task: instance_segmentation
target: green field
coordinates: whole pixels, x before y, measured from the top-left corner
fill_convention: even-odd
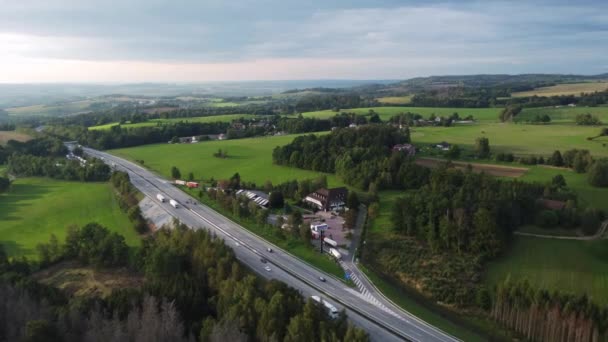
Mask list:
[[[269,179],[275,184],[295,179],[310,179],[318,177],[320,173],[312,171],[274,165],[272,161],[272,152],[275,147],[290,143],[298,135],[287,135],[283,136],[262,137],[243,139],[203,142],[195,144],[160,144],[113,150],[111,153],[133,160],[144,160],[145,166],[160,173],[169,178],[172,165],[180,169],[183,177],[192,171],[196,179],[226,179],[238,172],[244,181],[262,184]],[[327,174],[329,186],[339,186],[344,184],[335,176]],[[228,153],[228,158],[224,159],[212,156],[219,148]]]
[[[542,166],[529,167],[529,171],[519,179],[521,180],[533,182],[533,181],[545,183],[551,180],[554,176],[559,174],[563,175],[568,186],[578,194],[579,201],[581,205],[586,207],[588,206],[603,209],[608,211],[608,189],[595,187],[588,184],[587,178],[587,174],[579,174],[567,169],[561,169]]]
[[[393,107],[387,106],[385,107],[355,108],[351,109],[342,109],[341,112],[352,112],[360,114],[367,114],[369,110],[373,110],[378,113],[382,120],[387,120],[396,114],[408,112],[417,113],[425,117],[427,117],[433,114],[440,116],[449,116],[456,112],[463,118],[471,114],[477,121],[498,121],[499,114],[502,108],[447,108],[425,107]],[[305,117],[329,118],[337,114],[337,113],[331,110],[320,111],[301,113]]]
[[[145,127],[153,127],[162,124],[182,122],[200,123],[219,122],[230,122],[237,119],[242,118],[250,119],[255,118],[261,118],[264,116],[258,116],[251,114],[230,114],[226,115],[221,115],[198,117],[181,118],[161,119],[152,119],[146,122],[134,123],[127,123],[120,126],[124,128]],[[89,127],[88,130],[103,130],[108,129],[119,124],[118,122],[102,125]]]
[[[412,140],[414,144],[429,144],[444,141],[453,144],[458,144],[461,148],[472,149],[476,138],[484,136],[488,138],[493,153],[503,152],[512,153],[518,156],[525,155],[537,155],[550,156],[556,149],[565,150],[576,148],[581,149],[587,149],[596,157],[608,157],[608,143],[608,137],[604,137],[590,141],[586,137],[596,136],[601,131],[599,127],[567,125],[533,125],[498,123],[482,123],[478,124],[449,127],[415,127],[410,130],[412,134]]]
[[[487,284],[491,286],[503,281],[509,276],[512,280],[526,279],[534,286],[547,289],[580,294],[585,292],[599,304],[608,304],[608,240],[586,241],[548,239],[516,236],[510,249],[505,256],[490,264],[486,277]]]
[[[138,245],[139,238],[127,217],[120,209],[116,198],[111,187],[108,183],[88,183],[60,181],[42,178],[25,178],[16,180],[12,185],[8,193],[0,194],[0,241],[9,255],[18,256],[36,257],[35,247],[38,243],[47,242],[51,234],[55,234],[61,242],[64,238],[67,226],[76,225],[80,226],[90,222],[97,222],[124,236],[129,245]]]
[[[599,107],[557,107],[526,108],[516,117],[515,121],[530,121],[538,115],[542,116],[546,114],[550,116],[552,120],[552,123],[574,123],[577,115],[589,113],[596,116],[604,123],[608,123],[608,106],[601,106]]]
[[[575,83],[559,84],[552,86],[538,88],[530,91],[520,92],[516,92],[511,95],[514,97],[544,96],[578,95],[585,93],[590,93],[598,91],[603,91],[608,89],[608,82],[602,81],[600,82],[587,82]]]

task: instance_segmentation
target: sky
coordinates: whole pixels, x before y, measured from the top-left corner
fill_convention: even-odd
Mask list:
[[[418,76],[493,73],[559,73],[596,74],[608,72],[608,1],[415,1],[309,0],[305,1],[273,0],[252,1],[190,0],[0,0],[0,83],[77,82],[199,82],[209,81],[319,79],[404,79]]]

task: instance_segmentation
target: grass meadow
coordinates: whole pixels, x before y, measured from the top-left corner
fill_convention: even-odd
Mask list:
[[[117,200],[109,183],[89,183],[60,181],[43,178],[22,178],[13,182],[9,191],[0,195],[0,243],[8,254],[14,256],[25,256],[29,258],[36,258],[36,252],[35,248],[38,243],[47,242],[51,234],[55,234],[61,242],[64,239],[67,227],[71,225],[81,226],[90,222],[97,222],[124,236],[128,245],[136,245],[140,241],[127,216],[120,210]]]
[[[592,126],[560,125],[555,124],[545,125],[530,125],[506,123],[481,123],[477,124],[448,127],[415,127],[411,129],[413,144],[430,144],[445,141],[452,144],[456,144],[465,149],[473,149],[477,137],[488,137],[492,152],[497,153],[501,152],[512,153],[518,156],[527,155],[550,156],[557,148],[562,151],[575,148],[589,150],[594,157],[608,157],[608,136],[588,141],[588,137],[596,136],[601,131],[599,127]]]
[[[529,121],[535,118],[536,114],[541,116],[546,114],[550,116],[553,124],[558,123],[574,123],[577,115],[589,113],[599,118],[603,123],[608,123],[608,106],[601,106],[597,107],[552,107],[530,108],[526,108],[516,117],[515,121]]]
[[[381,120],[387,120],[396,114],[408,112],[417,113],[425,117],[427,117],[433,114],[440,116],[449,116],[456,112],[463,118],[471,114],[477,121],[498,121],[499,114],[502,108],[448,108],[426,107],[395,107],[387,106],[385,107],[355,108],[353,109],[342,109],[341,112],[352,112],[360,114],[367,114],[369,110],[373,110],[380,115]],[[305,117],[329,118],[337,114],[337,113],[331,110],[320,111],[301,113]]]
[[[398,104],[396,105],[403,104],[407,104],[411,103],[412,95],[407,95],[405,96],[394,96],[377,98],[378,102],[385,104]]]
[[[146,127],[153,127],[162,124],[182,122],[200,123],[219,122],[230,122],[237,119],[241,118],[245,118],[250,119],[256,117],[262,117],[251,114],[230,114],[228,115],[221,115],[198,117],[181,118],[161,119],[153,119],[145,122],[135,123],[128,123],[120,125],[123,128]],[[118,125],[120,123],[115,122],[103,125],[92,126],[87,129],[92,130],[105,130],[109,129],[114,126]]]
[[[589,82],[573,83],[559,84],[552,86],[539,88],[529,91],[512,93],[513,97],[546,96],[575,95],[579,95],[582,93],[590,93],[598,91],[603,91],[608,89],[608,82],[604,81],[599,82]]]
[[[495,284],[502,282],[508,277],[512,280],[522,280],[527,279],[533,286],[546,289],[579,294],[586,293],[596,302],[604,305],[608,304],[608,240],[585,241],[569,240],[546,239],[531,237],[515,236],[511,247],[504,256],[495,261],[490,263],[485,279],[486,283],[491,287]]]
[[[280,166],[272,164],[272,152],[275,147],[290,143],[298,135],[287,135],[283,136],[261,137],[243,139],[216,141],[210,141],[193,144],[162,144],[148,145],[130,148],[113,150],[111,153],[133,160],[144,160],[145,166],[167,177],[171,176],[170,171],[172,166],[178,167],[184,178],[189,172],[193,172],[196,179],[226,179],[238,172],[242,180],[262,184],[269,179],[275,184],[295,179],[312,179],[318,177],[321,173],[313,171]],[[327,174],[329,186],[339,186],[344,185],[335,175]],[[220,149],[227,152],[228,157],[224,159],[212,156]]]

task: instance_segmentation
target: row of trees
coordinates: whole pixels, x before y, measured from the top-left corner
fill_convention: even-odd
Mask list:
[[[136,231],[140,234],[146,233],[149,230],[145,219],[142,215],[137,196],[139,192],[131,183],[127,172],[114,171],[110,179],[110,182],[113,186],[119,201],[119,205],[122,211],[126,213],[129,219],[133,224]]]
[[[491,309],[491,317],[511,329],[519,333],[528,341],[563,341],[584,342],[603,341],[608,338],[608,307],[601,308],[589,300],[585,295],[575,296],[535,289],[526,282],[513,282],[508,280],[498,286],[495,300]]]
[[[86,165],[81,165],[80,161],[45,157],[40,157],[32,155],[25,155],[13,154],[8,160],[8,172],[16,176],[28,177],[33,176],[48,177],[58,179],[77,181],[106,181],[109,179],[111,170],[106,164],[101,161],[95,159],[91,159],[87,161]]]

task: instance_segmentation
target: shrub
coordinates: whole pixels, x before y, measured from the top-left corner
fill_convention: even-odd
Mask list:
[[[539,212],[536,217],[536,224],[541,227],[546,228],[551,228],[556,226],[559,222],[559,218],[556,212],[551,210],[544,210],[540,212]]]

